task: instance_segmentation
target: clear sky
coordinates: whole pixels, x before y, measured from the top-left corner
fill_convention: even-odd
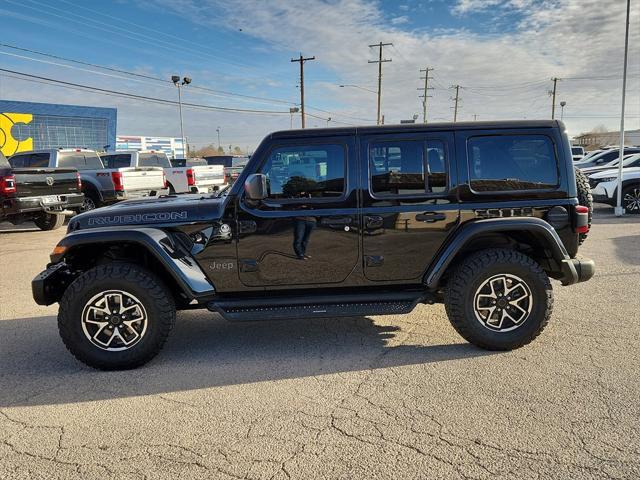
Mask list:
[[[16,47],[166,80],[173,74],[190,76],[194,83],[183,90],[186,103],[265,112],[225,112],[185,107],[185,135],[193,146],[217,142],[215,128],[221,128],[222,143],[253,148],[268,131],[289,128],[291,118],[287,112],[299,102],[298,65],[289,59],[302,53],[317,59],[306,63],[305,87],[310,127],[332,125],[375,123],[375,93],[377,68],[367,60],[375,59],[378,51],[367,46],[375,42],[392,42],[383,55],[393,61],[384,64],[382,111],[388,124],[422,114],[419,69],[433,67],[428,112],[430,121],[452,120],[452,85],[461,84],[459,120],[550,118],[552,77],[559,77],[557,102],[566,101],[564,119],[572,135],[603,125],[614,130],[619,124],[625,4],[623,0],[413,0],[390,1],[344,0],[232,0],[0,0],[1,34],[0,68],[133,94],[175,100],[178,92],[172,84],[11,48]],[[0,71],[0,98],[5,99],[118,107],[118,134],[166,135],[180,136],[176,106],[89,92],[25,80]],[[627,127],[640,128],[640,2],[632,0],[631,47]]]

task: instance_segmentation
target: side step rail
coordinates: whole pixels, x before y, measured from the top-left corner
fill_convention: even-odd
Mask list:
[[[207,306],[209,310],[219,313],[228,321],[242,321],[275,320],[303,318],[340,317],[375,315],[393,315],[410,313],[418,303],[427,301],[425,291],[393,292],[358,294],[349,294],[289,297],[270,297],[227,299],[210,302]]]

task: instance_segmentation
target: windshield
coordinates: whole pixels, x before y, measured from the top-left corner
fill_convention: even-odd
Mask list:
[[[583,148],[581,147],[572,147],[572,154],[575,155],[582,155],[584,152]]]

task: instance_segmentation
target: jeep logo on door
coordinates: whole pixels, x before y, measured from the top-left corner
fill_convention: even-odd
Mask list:
[[[53,186],[54,182],[54,178],[52,177],[46,177],[45,181],[48,186]]]

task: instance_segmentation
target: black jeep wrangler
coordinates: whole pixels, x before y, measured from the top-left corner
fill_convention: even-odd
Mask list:
[[[178,309],[205,308],[233,321],[410,313],[419,303],[444,303],[453,327],[470,342],[487,349],[510,350],[531,342],[546,327],[553,305],[551,277],[567,285],[587,280],[594,274],[594,261],[575,258],[590,223],[589,195],[581,176],[577,187],[570,146],[563,124],[557,121],[511,121],[298,130],[273,133],[263,141],[233,187],[221,194],[174,196],[129,201],[74,217],[65,236],[55,248],[48,268],[33,280],[33,296],[39,305],[59,304],[58,326],[65,345],[81,362],[102,369],[124,369],[142,365],[158,353],[172,329]]]

